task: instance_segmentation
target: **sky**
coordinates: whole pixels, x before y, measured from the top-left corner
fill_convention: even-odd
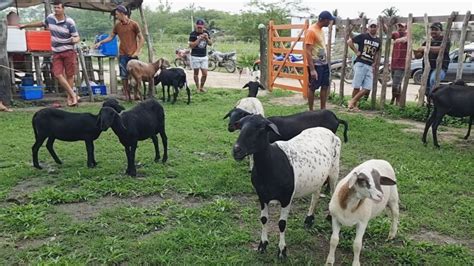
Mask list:
[[[310,12],[317,15],[323,10],[327,10],[331,11],[337,8],[340,17],[347,18],[347,17],[354,18],[358,16],[358,12],[363,11],[369,18],[378,16],[383,9],[393,6],[399,9],[399,15],[407,17],[410,12],[415,16],[423,16],[426,12],[429,16],[442,15],[448,15],[453,11],[457,11],[461,14],[465,14],[467,10],[474,11],[474,1],[459,0],[447,1],[411,0],[385,1],[368,0],[356,1],[346,1],[336,0],[318,1],[302,0],[303,4],[310,8]],[[240,10],[245,9],[249,0],[222,0],[218,1],[208,0],[168,0],[171,5],[172,11],[176,11],[186,7],[193,3],[197,6],[203,7],[207,9],[214,9],[238,14]],[[144,0],[145,5],[153,8],[159,4],[159,0]],[[263,0],[270,3],[275,2],[275,0]]]

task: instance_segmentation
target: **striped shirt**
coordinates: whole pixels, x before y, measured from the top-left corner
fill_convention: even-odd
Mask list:
[[[74,20],[66,15],[64,20],[58,21],[54,14],[50,14],[44,22],[46,26],[51,32],[51,37],[52,51],[56,53],[62,52],[74,49],[74,44],[72,41],[72,37],[76,37],[79,36],[76,27]]]

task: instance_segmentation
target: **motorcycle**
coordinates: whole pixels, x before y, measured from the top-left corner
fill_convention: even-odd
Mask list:
[[[290,54],[288,57],[289,62],[295,63],[296,62],[301,62],[303,61],[303,57],[300,55],[296,55]],[[260,59],[257,59],[254,63],[252,68],[254,72],[255,71],[260,70]],[[279,55],[274,55],[273,58],[276,61],[283,61],[285,56],[281,54]],[[290,73],[291,72],[291,68],[287,66],[285,66],[282,68],[282,72],[286,73]],[[295,67],[297,72],[300,74],[302,73],[302,69],[299,67]],[[279,67],[279,65],[274,65],[274,70],[277,71]]]
[[[232,73],[236,72],[236,57],[235,59],[236,52],[223,53],[214,50],[210,50],[208,53],[209,57],[209,62],[208,69],[211,71],[216,70],[217,66],[225,68],[227,72]]]
[[[174,65],[177,67],[182,67],[186,69],[191,69],[191,60],[190,49],[178,48],[175,51],[176,57],[174,61]]]

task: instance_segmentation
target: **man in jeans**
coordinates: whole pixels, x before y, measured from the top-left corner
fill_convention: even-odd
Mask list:
[[[370,20],[367,26],[369,32],[360,34],[348,40],[347,43],[357,56],[353,68],[354,72],[354,76],[352,84],[353,88],[352,99],[349,101],[348,106],[349,110],[358,110],[357,104],[360,98],[369,93],[373,85],[373,64],[378,56],[381,48],[381,41],[377,36],[378,25],[376,20]],[[354,44],[358,44],[358,48],[357,50]]]
[[[426,95],[432,94],[431,93],[435,84],[436,66],[436,61],[439,53],[443,38],[442,31],[442,24],[439,22],[435,22],[430,26],[431,32],[431,45],[428,57],[429,57],[430,68],[431,66],[429,78],[426,90]],[[450,62],[449,53],[450,48],[451,44],[448,38],[446,47],[444,51],[442,64],[442,68],[440,71],[440,80],[442,80],[446,77],[446,73]],[[418,51],[424,51],[427,42],[423,42],[422,47],[419,48]],[[424,67],[424,59],[423,62],[423,69]]]
[[[144,43],[144,38],[139,27],[138,23],[128,17],[128,11],[126,7],[120,4],[115,10],[115,16],[118,21],[114,27],[112,33],[105,39],[96,43],[95,48],[97,49],[101,44],[109,42],[117,35],[118,35],[120,41],[119,50],[119,63],[120,75],[123,85],[123,92],[126,100],[131,100],[128,79],[127,63],[132,59],[137,59],[140,53]],[[137,94],[134,95],[135,100],[139,99]]]
[[[313,110],[314,100],[314,92],[321,87],[320,96],[320,108],[325,110],[329,87],[329,78],[330,72],[327,60],[326,42],[325,41],[323,27],[329,26],[330,22],[336,20],[329,11],[324,11],[319,14],[318,22],[311,25],[305,33],[305,37],[304,41],[306,52],[306,56],[308,59],[308,66],[310,73],[308,95],[308,102],[309,110]]]
[[[394,104],[398,105],[400,101],[401,85],[404,76],[405,68],[405,63],[407,51],[407,42],[406,23],[397,23],[398,31],[392,33],[391,37],[394,41],[392,53],[391,65],[392,83],[392,98],[390,104]]]
[[[52,71],[54,75],[67,94],[67,106],[77,106],[79,98],[73,90],[74,78],[77,66],[77,55],[73,46],[81,40],[77,31],[75,23],[73,19],[65,15],[63,2],[59,1],[54,1],[53,6],[54,10],[54,14],[49,14],[44,22],[36,22],[24,25],[20,25],[20,28],[33,27],[47,27],[51,33],[51,41],[53,54],[52,59]]]
[[[209,32],[204,29],[205,24],[202,19],[197,19],[195,27],[195,31],[191,32],[189,38],[189,45],[191,49],[191,67],[194,72],[194,79],[197,91],[200,92],[204,92],[204,85],[207,77],[208,65],[207,46],[212,44]],[[201,70],[201,80],[199,80],[199,70]]]

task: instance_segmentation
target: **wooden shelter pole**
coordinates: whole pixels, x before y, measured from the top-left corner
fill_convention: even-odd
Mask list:
[[[429,61],[429,51],[431,48],[431,29],[429,26],[429,19],[427,13],[425,13],[424,17],[425,21],[426,43],[424,52],[423,57],[424,67],[422,76],[421,81],[421,85],[419,90],[418,99],[418,106],[422,106],[424,102],[425,95],[428,78],[431,68]]]
[[[154,62],[153,61],[153,51],[151,39],[149,34],[147,22],[143,11],[142,5],[139,6],[140,15],[142,20],[144,31],[145,39],[147,44],[148,52],[148,58],[150,63]]]
[[[456,79],[461,79],[462,77],[464,59],[464,49],[465,41],[467,33],[468,24],[471,12],[472,11],[467,11],[464,19],[461,32],[460,45],[458,53],[458,66],[457,70]]]
[[[8,27],[5,19],[0,20],[0,100],[5,104],[9,105],[11,101],[12,94],[11,93],[11,80],[10,75],[10,71],[8,68],[9,64],[7,52],[7,29]]]

